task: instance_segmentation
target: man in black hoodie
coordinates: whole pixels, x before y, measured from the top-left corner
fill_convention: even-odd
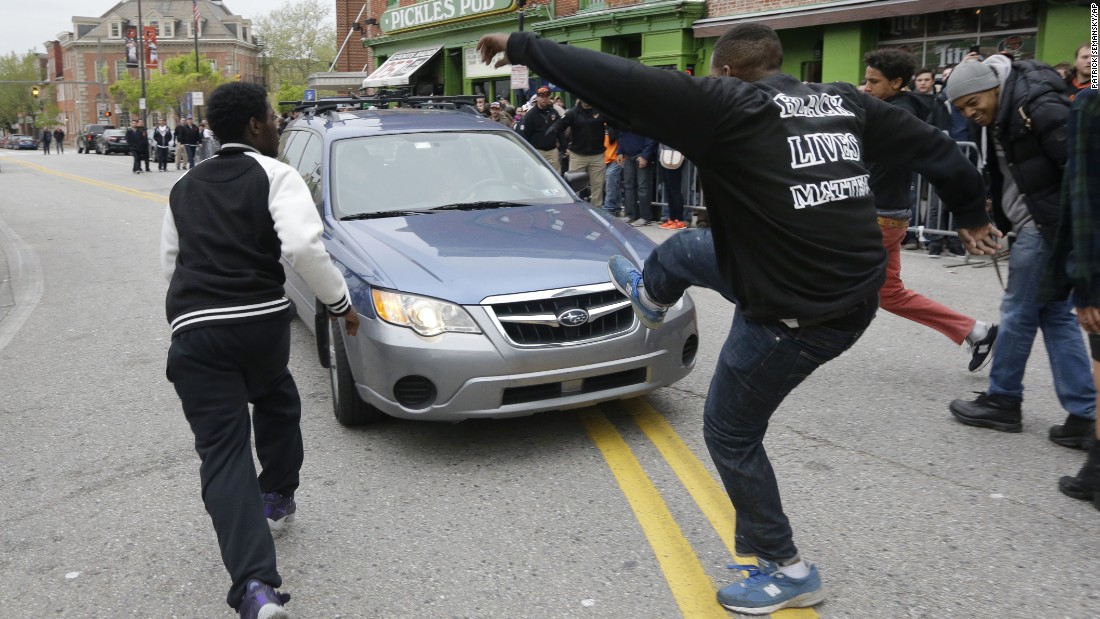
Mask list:
[[[558,134],[549,131],[552,125],[560,119],[560,115],[551,103],[549,88],[544,86],[537,89],[535,105],[525,114],[518,128],[518,132],[539,152],[556,171],[561,172],[561,168],[558,150]]]
[[[602,114],[585,101],[579,100],[574,107],[566,111],[562,118],[553,124],[548,131],[558,136],[558,142],[564,141],[567,129],[571,131],[568,145],[569,170],[585,170],[589,176],[591,193],[589,201],[592,205],[602,208],[605,176],[604,147],[604,138],[607,126]]]
[[[905,287],[901,277],[901,245],[910,222],[914,202],[913,171],[907,167],[893,167],[870,161],[870,186],[874,195],[878,221],[888,256],[886,280],[879,294],[882,309],[937,330],[958,345],[966,343],[970,354],[969,371],[976,371],[987,364],[996,339],[997,327],[962,314]],[[929,105],[916,94],[902,90],[913,72],[914,64],[911,55],[899,50],[887,49],[868,53],[865,57],[868,94],[876,98],[906,110],[918,118],[925,119]]]
[[[767,614],[783,608],[812,606],[825,599],[816,567],[800,559],[780,498],[775,475],[762,444],[771,417],[789,392],[817,368],[853,345],[874,317],[886,262],[863,157],[915,168],[943,187],[967,245],[974,253],[993,253],[996,234],[984,210],[984,186],[979,173],[962,156],[952,140],[905,111],[872,98],[845,84],[806,84],[780,72],[783,50],[774,30],[758,24],[736,24],[715,45],[709,79],[648,67],[630,60],[541,39],[529,32],[487,35],[478,42],[483,62],[506,51],[498,65],[520,63],[601,109],[610,122],[674,147],[698,166],[713,229],[710,257],[697,255],[683,243],[700,240],[701,235],[677,235],[651,253],[645,264],[645,278],[622,256],[611,259],[612,280],[626,292],[643,323],[654,329],[692,281],[709,281],[738,303],[730,331],[721,352],[704,409],[704,438],[736,512],[736,549],[739,555],[758,557],[759,566],[738,566],[751,576],[718,591],[719,602],[738,613]],[[713,265],[693,280],[701,265]]]

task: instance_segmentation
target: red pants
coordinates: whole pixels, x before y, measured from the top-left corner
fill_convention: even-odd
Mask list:
[[[880,307],[894,314],[926,326],[941,332],[957,344],[962,344],[977,321],[955,311],[905,287],[900,275],[901,267],[901,243],[906,234],[906,228],[881,226],[884,246],[888,253],[886,280],[880,291]]]

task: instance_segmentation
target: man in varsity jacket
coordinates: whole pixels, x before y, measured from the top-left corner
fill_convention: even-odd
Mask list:
[[[281,585],[270,528],[279,529],[297,509],[293,498],[303,459],[300,397],[288,367],[292,305],[283,293],[284,275],[279,256],[284,254],[334,316],[344,317],[348,335],[355,336],[359,321],[341,272],[333,265],[321,241],[322,224],[306,184],[295,169],[276,160],[279,140],[274,113],[261,86],[233,81],[217,88],[208,101],[208,122],[224,145],[214,158],[184,174],[172,189],[163,225],[161,248],[163,271],[170,282],[165,305],[172,332],[166,373],[180,398],[202,462],[200,472],[203,499],[217,534],[223,561],[233,581],[226,601],[245,618],[286,616],[282,605],[290,598],[273,590]],[[249,403],[253,404],[256,450],[262,469],[257,479],[250,447]]]

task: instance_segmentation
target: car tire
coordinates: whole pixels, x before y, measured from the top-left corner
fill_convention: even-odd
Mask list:
[[[384,413],[375,407],[365,402],[359,397],[348,359],[339,321],[330,321],[329,336],[329,372],[334,414],[338,422],[342,425],[350,427],[376,422],[385,417]]]

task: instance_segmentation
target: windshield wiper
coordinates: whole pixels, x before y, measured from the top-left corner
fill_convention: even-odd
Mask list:
[[[523,206],[529,206],[528,204],[506,201],[477,201],[473,202],[456,203],[432,208],[431,211],[444,210],[480,210]]]
[[[341,216],[340,221],[364,220],[368,219],[396,217],[416,215],[422,215],[429,214],[429,211],[417,210],[393,210],[389,211],[384,211],[363,213]]]

